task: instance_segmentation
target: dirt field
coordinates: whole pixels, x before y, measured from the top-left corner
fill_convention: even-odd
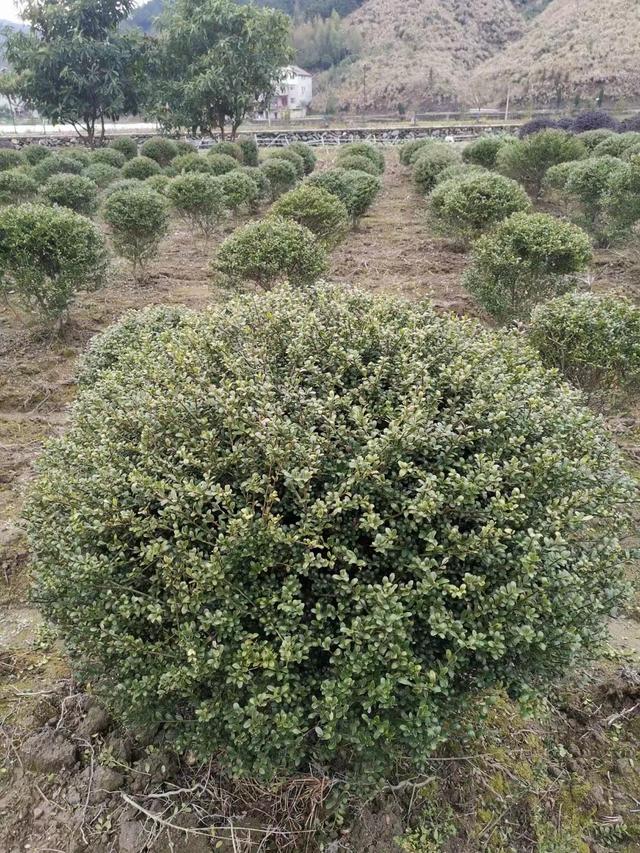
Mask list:
[[[63,430],[75,392],[75,363],[90,339],[129,309],[167,302],[197,308],[230,295],[210,286],[207,269],[216,240],[207,246],[177,222],[144,286],[135,285],[124,263],[115,265],[107,288],[80,297],[61,336],[47,335],[3,307],[0,311],[0,580],[0,723],[4,737],[6,790],[0,780],[0,846],[0,851],[95,851],[99,853],[213,849],[197,835],[178,835],[161,822],[142,841],[140,817],[126,802],[120,802],[117,813],[107,807],[109,795],[121,786],[119,761],[130,767],[135,748],[112,731],[84,694],[75,693],[63,652],[28,601],[28,552],[19,520],[23,497],[43,441]],[[390,151],[383,190],[367,217],[332,254],[331,277],[376,292],[392,293],[411,299],[430,298],[440,310],[483,316],[459,281],[469,259],[445,239],[430,234],[425,222],[424,205],[415,197],[407,174]],[[609,756],[612,762],[635,757],[635,732],[625,732],[611,745],[606,720],[619,713],[621,722],[631,723],[640,709],[636,651],[640,653],[640,629],[633,610],[612,624],[612,663],[598,667],[583,677],[590,703],[595,690],[602,703],[586,710],[583,719],[574,718],[575,738],[582,738],[583,764],[573,771],[560,762],[561,773],[593,776],[595,755]],[[594,287],[640,298],[640,275],[629,259],[604,252],[594,266]],[[640,468],[640,435],[638,413],[630,409],[610,418],[611,429],[628,454],[631,467]],[[393,814],[385,823],[386,843],[373,827],[379,816],[359,829],[369,839],[356,847],[335,847],[330,850],[393,851],[398,825]],[[134,772],[133,790],[147,790],[144,785],[161,783],[166,776],[164,765],[145,770],[146,752]],[[633,798],[640,795],[640,781],[634,778],[633,794],[624,792],[617,803],[603,791],[604,813],[633,813]],[[110,739],[110,754],[120,756],[110,768],[96,764],[94,751]],[[235,839],[225,839],[220,850],[258,850],[258,842],[238,847]],[[485,834],[474,847],[441,849],[492,849]],[[38,741],[46,721],[56,737]],[[596,770],[605,777],[611,770],[603,757]],[[548,846],[547,850],[571,853],[576,847]],[[71,770],[80,760],[84,782]],[[640,845],[599,848],[640,850]],[[606,744],[599,742],[593,731],[604,732]],[[544,740],[544,732],[532,726],[535,737]],[[68,724],[74,736],[62,738]]]

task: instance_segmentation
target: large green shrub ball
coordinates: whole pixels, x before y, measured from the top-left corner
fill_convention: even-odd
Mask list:
[[[26,162],[30,165],[35,165],[51,155],[51,149],[42,145],[36,143],[32,143],[25,146],[20,150]]]
[[[103,236],[97,226],[86,217],[62,207],[32,204],[0,208],[0,295],[9,300],[16,299],[19,305],[26,310],[38,313],[46,321],[59,320],[68,310],[77,290],[97,290],[104,282],[107,258]]]
[[[161,167],[167,166],[179,153],[178,147],[174,141],[165,137],[158,136],[150,138],[143,143],[140,149],[140,154],[153,160]]]
[[[251,205],[257,200],[258,194],[255,180],[238,169],[222,174],[218,179],[222,188],[225,200],[226,207],[235,214],[243,207],[247,207]]]
[[[431,144],[434,141],[428,138],[424,139],[410,140],[400,145],[399,150],[399,161],[402,165],[409,166],[413,164],[414,159],[422,149]]]
[[[512,141],[513,138],[495,135],[483,136],[469,143],[462,151],[462,158],[464,162],[490,169],[495,168],[497,156],[502,147],[506,144],[506,140]]]
[[[640,378],[640,308],[619,297],[571,293],[546,302],[533,311],[529,328],[530,339],[546,366],[557,368],[575,385],[590,393],[600,391],[608,394],[615,390],[637,388]]]
[[[166,174],[157,174],[149,177],[143,182],[145,186],[161,194],[166,194],[167,189],[171,180]]]
[[[206,157],[206,163],[210,173],[214,175],[222,175],[239,168],[239,162],[236,158],[224,153],[209,153]]]
[[[433,191],[430,198],[430,209],[439,227],[448,234],[455,234],[466,240],[477,237],[514,213],[527,210],[531,205],[528,195],[522,186],[515,181],[498,174],[487,172],[454,178],[438,184]]]
[[[380,191],[382,185],[380,179],[376,176],[358,170],[344,169],[345,178],[350,189],[349,201],[347,205],[348,212],[351,216],[354,223],[357,223],[362,216],[366,213]]]
[[[201,155],[194,151],[194,152],[181,155],[175,158],[169,166],[165,170],[165,174],[171,174],[171,176],[196,172],[212,175],[214,172],[209,161],[210,158]],[[234,168],[238,165],[234,160]]]
[[[38,186],[35,180],[26,172],[21,169],[12,169],[0,172],[0,205],[9,204],[20,203],[28,201],[35,196],[38,190]]]
[[[268,291],[278,282],[286,280],[297,286],[317,281],[326,269],[327,261],[325,249],[311,231],[296,222],[275,217],[270,217],[237,229],[221,244],[213,263],[213,272],[235,285],[249,281]]]
[[[617,170],[611,176],[607,190],[602,199],[603,210],[611,225],[614,235],[625,239],[640,220],[640,155],[636,155],[628,162],[624,162],[623,168]]]
[[[207,238],[211,235],[224,215],[226,204],[225,194],[220,179],[212,175],[192,172],[180,175],[170,180],[166,190],[166,194],[175,210],[180,216],[199,230]]]
[[[138,146],[136,141],[130,137],[124,136],[122,137],[118,137],[112,140],[109,144],[109,148],[110,148],[124,155],[125,159],[128,160],[133,159],[138,153]]]
[[[349,229],[349,215],[346,207],[342,201],[334,195],[321,187],[305,183],[280,197],[272,206],[271,213],[279,217],[295,221],[309,229],[323,245],[329,248],[340,242],[346,235]]]
[[[103,189],[119,179],[121,175],[120,169],[103,162],[94,162],[82,170],[82,176],[94,182],[99,188]]]
[[[39,183],[45,183],[52,175],[63,173],[80,174],[84,168],[82,163],[77,159],[71,156],[63,154],[51,154],[43,159],[34,166],[31,173],[34,179]]]
[[[79,396],[67,432],[44,451],[27,513],[38,602],[58,627],[80,673],[126,724],[165,723],[169,740],[219,764],[232,776],[261,775],[270,779],[319,765],[326,772],[388,774],[407,756],[421,769],[442,741],[455,734],[466,709],[496,685],[517,694],[554,678],[604,634],[603,621],[619,603],[625,566],[623,504],[632,493],[620,459],[598,418],[579,405],[574,393],[554,380],[518,336],[496,335],[468,321],[437,316],[430,308],[328,286],[239,299],[183,320],[177,328],[139,335]]]
[[[485,175],[490,173],[488,170],[482,167],[467,163],[456,163],[440,171],[436,179],[436,186],[446,181],[461,179],[481,174]]]
[[[267,176],[263,170],[256,166],[243,166],[239,171],[252,179],[256,187],[256,201],[261,200],[265,200],[269,198],[271,194],[271,184]]]
[[[424,194],[429,194],[435,187],[439,173],[446,168],[459,162],[459,156],[453,147],[444,143],[434,143],[420,150],[414,161],[412,175],[414,183],[418,191]]]
[[[532,309],[538,302],[575,288],[575,274],[584,270],[592,258],[591,242],[587,234],[575,225],[544,213],[516,213],[498,225],[494,231],[479,238],[473,246],[472,265],[464,277],[465,285],[491,315],[502,321],[527,319]]]
[[[362,155],[358,155],[345,153],[341,156],[338,156],[336,160],[336,167],[348,170],[358,170],[375,176],[379,175],[379,170],[377,165],[370,159]]]
[[[304,171],[305,175],[311,174],[315,169],[317,162],[317,157],[312,147],[308,144],[301,142],[293,142],[288,145],[288,149],[301,156],[304,162]]]
[[[345,206],[351,217],[356,204],[354,194],[354,186],[350,179],[348,171],[341,169],[330,169],[315,174],[310,177],[308,181],[308,185],[320,187],[338,198]]]
[[[370,143],[364,142],[355,142],[340,146],[338,153],[338,157],[347,156],[363,156],[370,160],[377,168],[377,174],[382,174],[385,170],[385,158],[380,148]]]
[[[593,150],[594,157],[604,156],[621,157],[630,148],[640,143],[640,133],[634,132],[625,133],[612,135],[601,141]]]
[[[0,172],[11,169],[15,169],[26,162],[25,158],[22,152],[15,149],[4,148],[0,148]]]
[[[295,186],[298,176],[294,165],[287,159],[278,158],[273,157],[265,160],[259,167],[270,183],[270,190],[271,200],[274,201],[283,193]]]
[[[267,159],[281,159],[291,163],[295,170],[297,179],[301,179],[305,174],[305,161],[302,156],[287,146],[283,148],[270,149],[267,154]]]
[[[109,147],[95,149],[90,156],[90,162],[95,163],[104,163],[118,169],[122,169],[127,161],[127,159],[123,153]]]
[[[168,205],[166,199],[160,194],[145,186],[120,189],[111,193],[105,201],[102,211],[105,222],[110,226],[111,238],[117,253],[132,263],[134,278],[141,279],[144,275],[148,262],[157,255],[160,242],[167,233],[169,225]]]
[[[231,156],[241,164],[244,164],[244,157],[242,149],[238,143],[224,140],[216,143],[207,151],[208,155],[214,155],[223,154],[227,156]]]
[[[579,134],[579,139],[587,149],[587,151],[591,152],[603,141],[615,135],[615,131],[605,128],[600,128],[598,129],[590,130]]]
[[[161,168],[156,161],[146,156],[137,156],[126,162],[122,170],[123,177],[128,178],[134,178],[142,181],[154,174],[160,174]]]
[[[49,203],[69,208],[75,212],[87,215],[94,213],[98,205],[98,186],[90,179],[81,175],[59,174],[51,177],[44,185],[41,190],[42,197]]]
[[[604,202],[616,176],[624,172],[625,164],[620,159],[604,155],[600,157],[591,157],[568,164],[563,190],[568,200],[575,206],[575,219],[600,239],[605,240],[608,226],[603,220]]]
[[[497,155],[496,164],[498,171],[524,184],[533,196],[539,196],[547,170],[560,163],[581,159],[587,155],[587,149],[578,137],[557,129],[548,129],[508,143],[502,146]]]
[[[91,162],[96,152],[90,150],[83,146],[74,146],[69,148],[64,148],[64,155],[72,158],[78,161],[84,167],[88,166]]]

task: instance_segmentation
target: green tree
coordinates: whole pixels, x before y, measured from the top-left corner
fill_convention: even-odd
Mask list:
[[[17,75],[15,93],[53,123],[70,123],[89,144],[93,144],[97,134],[104,139],[104,120],[115,120],[123,113],[138,112],[145,77],[146,41],[137,32],[121,33],[117,26],[127,17],[133,6],[133,0],[68,0],[64,4],[51,0],[26,0],[22,5],[22,17],[30,24],[30,32],[8,32],[6,42],[6,56]]]
[[[184,127],[205,133],[219,129],[223,138],[228,124],[233,138],[246,115],[259,103],[268,103],[277,88],[281,68],[291,60],[289,21],[281,12],[249,6],[239,6],[230,0],[175,0],[162,22],[157,54],[157,94],[155,111],[160,121],[168,128]]]

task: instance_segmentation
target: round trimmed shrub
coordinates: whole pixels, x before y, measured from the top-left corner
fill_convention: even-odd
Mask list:
[[[589,230],[604,237],[605,224],[602,220],[604,211],[603,203],[616,175],[622,173],[625,167],[623,162],[619,159],[607,156],[592,157],[570,164],[564,186],[564,191],[577,208],[580,223]]]
[[[534,197],[539,197],[545,176],[548,169],[560,163],[581,159],[586,156],[586,148],[579,138],[560,130],[551,130],[544,131],[504,145],[497,154],[496,168],[505,175],[521,182]]]
[[[133,348],[143,348],[150,340],[155,344],[162,342],[169,342],[173,331],[194,316],[194,312],[183,306],[159,305],[125,313],[120,320],[92,339],[86,353],[81,359],[77,374],[77,381],[81,388],[91,387],[108,371],[118,364],[120,360]]]
[[[481,166],[487,169],[495,169],[497,156],[502,147],[509,142],[514,141],[512,137],[508,137],[493,135],[483,136],[469,143],[462,151],[462,158],[465,163]]]
[[[269,198],[271,193],[271,185],[268,178],[263,170],[255,166],[243,166],[239,171],[248,176],[253,180],[256,187],[256,201],[261,200],[265,200]]]
[[[518,695],[551,682],[606,634],[605,620],[624,598],[628,522],[621,507],[635,492],[602,423],[544,369],[518,336],[493,334],[466,320],[439,317],[429,308],[326,285],[301,291],[283,288],[259,298],[237,299],[186,320],[174,331],[137,341],[76,401],[68,430],[44,451],[27,509],[36,593],[44,614],[55,622],[80,674],[128,726],[165,724],[167,740],[208,760],[213,753],[230,775],[274,778],[315,766],[377,779],[391,775],[406,755],[422,768],[443,741],[456,735],[466,710],[496,686]]]
[[[208,155],[214,155],[223,154],[227,156],[231,156],[241,164],[245,163],[242,149],[238,143],[224,140],[214,144],[208,151]]]
[[[399,161],[401,165],[408,166],[412,165],[415,158],[422,149],[428,145],[433,144],[433,139],[424,139],[410,140],[404,143],[399,146]]]
[[[185,139],[175,139],[174,142],[178,150],[178,156],[182,156],[184,155],[193,153],[197,151],[196,146],[191,142]]]
[[[591,131],[602,129],[606,129],[615,132],[619,129],[619,124],[617,120],[604,110],[594,110],[581,113],[574,118],[571,123],[571,128],[574,133],[580,134]]]
[[[272,201],[275,201],[282,193],[286,192],[296,184],[298,176],[294,166],[288,159],[276,158],[268,158],[259,167],[270,183],[270,196]]]
[[[288,149],[301,156],[304,162],[304,171],[305,175],[311,174],[315,169],[317,162],[317,157],[311,146],[302,142],[293,142],[288,145]]]
[[[196,152],[180,155],[175,158],[169,166],[165,168],[165,174],[172,177],[181,174],[186,174],[195,172],[212,175],[213,173],[208,157],[202,156]],[[234,161],[234,168],[238,164]]]
[[[259,164],[259,157],[258,146],[255,137],[246,137],[238,140],[238,144],[242,152],[243,157],[242,161],[245,166],[250,166],[257,167]]]
[[[51,149],[42,145],[36,143],[32,143],[23,147],[20,151],[27,163],[33,166],[50,156],[51,156]]]
[[[108,147],[122,154],[125,158],[125,160],[130,160],[138,155],[138,146],[136,141],[130,137],[125,136],[121,137],[117,137],[110,142]]]
[[[236,230],[221,244],[213,264],[213,271],[234,284],[251,281],[264,290],[269,290],[279,281],[287,280],[296,285],[308,284],[317,280],[326,269],[326,252],[311,231],[296,222],[273,217],[258,222],[254,222]]]
[[[98,186],[88,178],[80,175],[64,174],[60,174],[51,176],[41,189],[42,196],[48,203],[59,205],[88,216],[94,213],[98,206]]]
[[[436,186],[446,181],[464,179],[476,175],[484,175],[489,174],[489,171],[483,167],[467,163],[457,163],[444,169],[437,175],[436,182]]]
[[[472,265],[465,275],[464,284],[490,314],[500,321],[527,319],[534,305],[547,298],[561,294],[575,287],[574,274],[583,271],[591,260],[592,252],[588,235],[578,227],[548,214],[536,213],[517,213],[498,225],[492,233],[482,236],[473,246]]]
[[[338,153],[338,157],[347,156],[363,156],[370,160],[377,168],[377,172],[380,176],[385,170],[385,158],[380,148],[369,143],[365,142],[353,142],[339,147]]]
[[[145,182],[140,181],[136,179],[126,179],[121,177],[109,184],[101,194],[104,201],[115,192],[127,189],[138,189],[144,186]]]
[[[143,182],[145,186],[163,195],[166,194],[167,189],[171,179],[167,175],[161,174],[157,174],[149,177]]]
[[[309,229],[325,247],[331,248],[341,241],[349,230],[349,215],[346,207],[342,201],[334,195],[321,187],[306,183],[281,196],[272,206],[271,213],[281,218],[295,221]]]
[[[613,235],[622,238],[627,237],[635,225],[640,219],[640,156],[635,156],[628,162],[624,162],[621,168],[612,175],[605,195],[602,200],[604,212],[611,227]]]
[[[527,210],[532,206],[529,198],[522,186],[515,181],[498,174],[488,172],[464,177],[455,178],[437,185],[430,196],[430,210],[440,228],[465,240],[477,237],[514,213]]]
[[[143,155],[137,156],[126,162],[121,171],[124,178],[134,178],[143,181],[152,175],[160,173],[161,169],[158,163],[154,160]]]
[[[169,182],[166,193],[175,211],[195,228],[199,229],[206,238],[210,236],[225,214],[226,202],[224,191],[220,179],[212,175],[192,172],[178,176]]]
[[[94,152],[84,147],[76,146],[74,147],[64,149],[64,156],[71,157],[81,163],[84,168],[91,163]]]
[[[558,191],[561,199],[564,198],[563,192],[570,174],[576,163],[582,162],[580,161],[568,161],[551,167],[545,174],[543,182],[543,189],[547,192],[554,191]]]
[[[607,394],[613,390],[636,388],[640,380],[640,309],[628,301],[612,296],[570,293],[540,305],[533,311],[529,328],[529,336],[532,344],[538,351],[544,364],[558,369],[575,385],[588,392],[601,391]]]
[[[179,153],[178,147],[174,141],[165,137],[157,136],[149,139],[144,142],[140,149],[140,154],[153,160],[161,167],[167,166]]]
[[[38,188],[36,181],[26,172],[21,169],[12,169],[0,172],[0,204],[5,205],[26,202],[36,195]]]
[[[149,261],[157,255],[160,242],[167,233],[169,226],[169,218],[166,200],[158,193],[142,185],[140,188],[120,189],[110,194],[103,206],[103,218],[110,228],[112,242],[117,253],[132,264],[134,278],[139,279],[143,278]]]
[[[237,159],[227,154],[223,154],[209,153],[206,158],[206,164],[210,173],[214,175],[222,175],[239,168],[239,163]]]
[[[226,207],[234,213],[237,213],[240,208],[244,206],[250,206],[256,201],[258,194],[255,181],[250,177],[239,170],[234,170],[219,176],[219,180],[223,191]]]
[[[349,154],[345,154],[342,156],[338,156],[336,160],[336,167],[348,170],[358,170],[375,176],[379,175],[379,171],[377,165],[370,159],[361,155]]]
[[[358,170],[344,169],[345,178],[350,189],[348,200],[347,209],[355,225],[363,215],[364,215],[372,204],[381,189],[382,184],[379,178],[364,172]]]
[[[353,211],[355,207],[354,188],[349,178],[350,173],[342,169],[330,169],[313,175],[308,179],[307,184],[310,185],[320,187],[338,198],[345,206],[351,218],[353,218]]]
[[[46,321],[59,320],[68,310],[77,290],[96,290],[104,283],[107,259],[104,238],[96,225],[87,218],[65,208],[36,204],[26,204],[0,208],[0,292],[8,301],[15,298],[23,309],[37,313]]]
[[[0,148],[0,172],[11,169],[15,169],[26,162],[23,153],[15,149],[4,148]]]
[[[117,169],[121,169],[127,161],[127,159],[124,154],[114,149],[107,147],[97,149],[91,152],[90,159],[91,163],[104,163]]]
[[[282,159],[292,164],[295,170],[297,179],[301,179],[305,174],[305,161],[299,154],[292,150],[288,147],[268,150],[267,159]]]
[[[459,157],[456,151],[446,143],[433,143],[420,151],[414,161],[412,176],[415,185],[418,191],[426,195],[432,191],[436,184],[438,175],[446,168],[459,162]]]
[[[81,175],[86,178],[94,182],[101,190],[119,179],[121,175],[120,169],[102,162],[92,163],[81,171]]]
[[[628,149],[640,143],[640,133],[633,132],[621,133],[623,134],[612,135],[600,142],[593,151],[593,156],[603,156],[622,157]]]
[[[83,169],[82,163],[78,160],[71,156],[63,155],[49,155],[34,166],[31,173],[34,179],[39,183],[45,183],[52,175],[64,173],[75,174],[80,174]]]
[[[614,135],[614,131],[605,128],[601,128],[580,133],[579,138],[582,143],[586,147],[588,152],[593,152],[600,143]]]

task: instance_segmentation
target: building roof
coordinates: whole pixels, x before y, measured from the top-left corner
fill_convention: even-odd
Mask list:
[[[295,65],[286,66],[286,71],[293,73],[299,76],[313,77],[311,74],[300,67]]]

